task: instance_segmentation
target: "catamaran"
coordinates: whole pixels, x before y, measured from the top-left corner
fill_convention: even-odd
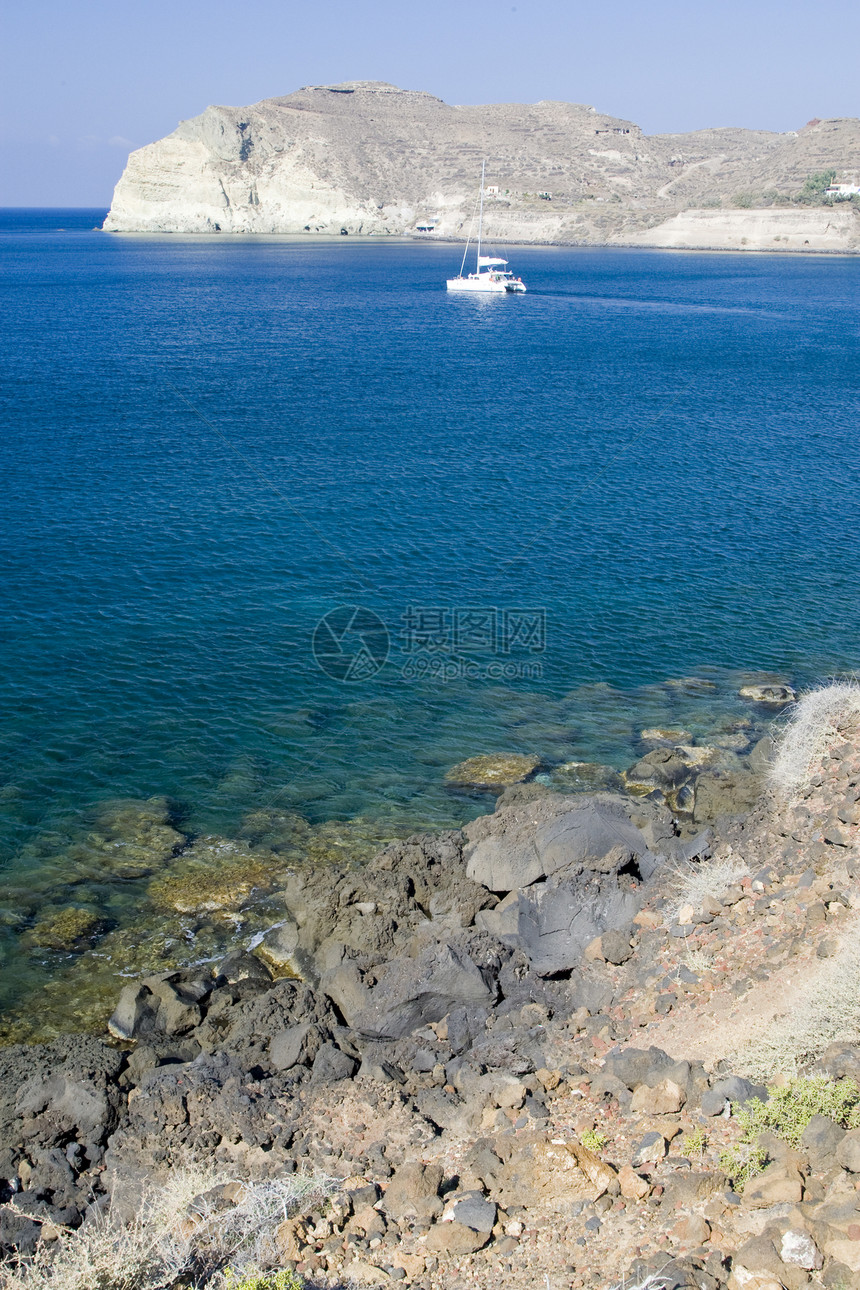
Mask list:
[[[485,185],[485,171],[486,161],[482,165],[477,251],[476,271],[465,276],[463,274],[471,238],[467,240],[460,271],[457,277],[447,280],[447,291],[488,292],[502,294],[526,293],[526,287],[521,278],[515,278],[513,274],[507,267],[508,261],[502,258],[481,255],[483,212]]]

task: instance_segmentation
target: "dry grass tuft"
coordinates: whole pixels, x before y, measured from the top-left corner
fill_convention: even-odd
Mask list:
[[[804,694],[790,710],[788,724],[778,744],[769,774],[770,783],[781,796],[791,798],[806,784],[814,766],[837,735],[860,731],[860,683],[856,680],[835,682]]]
[[[727,890],[750,874],[749,866],[740,857],[724,857],[702,861],[692,861],[675,867],[673,875],[675,880],[676,893],[669,907],[671,915],[674,919],[685,905],[690,905],[698,911],[707,899],[721,901]]]
[[[768,1083],[778,1074],[792,1078],[807,1069],[833,1043],[860,1043],[860,926],[855,926],[844,936],[836,954],[824,963],[812,980],[791,1000],[789,1010],[774,1020],[733,1055],[734,1064],[741,1073]]]
[[[704,975],[710,971],[713,966],[713,957],[700,947],[685,947],[682,959],[683,966],[698,976]]]
[[[297,1175],[256,1183],[242,1183],[239,1202],[224,1209],[206,1194],[232,1181],[223,1175],[199,1170],[176,1170],[165,1184],[150,1189],[132,1223],[121,1223],[109,1210],[86,1221],[78,1230],[61,1232],[57,1240],[40,1243],[33,1257],[0,1267],[0,1290],[166,1290],[181,1280],[186,1285],[218,1284],[223,1265],[258,1267],[272,1266],[276,1253],[273,1233],[281,1222],[324,1197],[332,1187],[328,1180]]]
[[[634,1282],[621,1281],[610,1288],[610,1290],[665,1290],[672,1280],[671,1275],[665,1275],[662,1268],[659,1272],[653,1272],[644,1276],[641,1280]],[[663,1268],[668,1268],[669,1260]]]

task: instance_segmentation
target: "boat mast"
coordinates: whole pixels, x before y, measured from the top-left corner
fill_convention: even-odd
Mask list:
[[[486,161],[485,158],[482,162],[479,223],[477,249],[477,258],[476,271],[480,273],[481,242],[482,240],[482,228],[484,195],[485,171]]]

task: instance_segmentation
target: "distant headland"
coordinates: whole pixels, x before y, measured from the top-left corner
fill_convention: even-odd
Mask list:
[[[362,81],[306,88],[247,107],[211,106],[162,139],[133,152],[115,191],[105,229],[118,232],[149,232],[393,236],[447,240],[463,237],[473,214],[482,158],[487,158],[485,228],[490,239],[531,243],[638,245],[761,250],[860,251],[860,119],[813,120],[789,134],[738,128],[714,128],[686,134],[646,136],[637,125],[585,105],[556,102],[452,106],[427,93]]]

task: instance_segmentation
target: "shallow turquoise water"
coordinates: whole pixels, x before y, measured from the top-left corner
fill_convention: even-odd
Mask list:
[[[510,258],[530,287],[525,298],[448,298],[443,280],[460,263],[457,247],[421,244],[112,236],[91,230],[97,215],[6,213],[0,225],[4,351],[2,466],[5,481],[0,863],[18,877],[56,855],[106,797],[168,795],[179,803],[188,829],[233,832],[250,808],[277,804],[316,821],[364,816],[400,827],[455,823],[487,805],[449,794],[444,770],[475,752],[536,751],[548,764],[573,759],[630,763],[643,725],[678,722],[700,733],[747,711],[735,694],[742,673],[767,669],[803,684],[858,666],[858,259],[519,247]],[[372,609],[391,633],[388,663],[368,679],[345,683],[322,672],[310,647],[316,623],[340,604]],[[702,698],[663,685],[689,673],[714,678],[718,690]],[[453,626],[473,633],[455,650]],[[17,928],[5,950],[18,963]]]

